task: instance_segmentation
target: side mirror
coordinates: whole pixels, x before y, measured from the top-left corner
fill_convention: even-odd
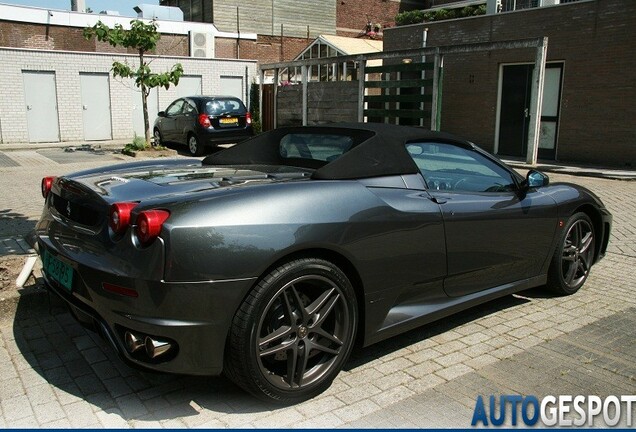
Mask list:
[[[526,176],[526,180],[525,183],[527,188],[535,188],[549,185],[549,177],[543,173],[533,169],[528,172]]]
[[[165,111],[159,111],[157,114],[158,117],[166,117],[166,115]]]

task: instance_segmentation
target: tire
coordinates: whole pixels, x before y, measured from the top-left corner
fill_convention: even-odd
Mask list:
[[[187,143],[190,154],[194,156],[199,156],[203,155],[204,151],[204,147],[199,141],[195,134],[189,134]]]
[[[158,147],[164,145],[161,133],[159,130],[160,129],[155,128],[153,132],[154,141],[154,145]]]
[[[593,223],[585,213],[580,212],[571,216],[562,232],[549,269],[547,287],[552,291],[560,295],[571,295],[578,291],[585,282],[589,274],[590,269],[594,261],[595,245],[595,236]]]
[[[356,298],[352,285],[344,273],[332,263],[320,259],[304,258],[281,265],[261,279],[239,308],[232,322],[225,359],[224,373],[240,387],[265,401],[286,404],[298,403],[316,396],[328,388],[349,357],[354,343],[358,319]]]

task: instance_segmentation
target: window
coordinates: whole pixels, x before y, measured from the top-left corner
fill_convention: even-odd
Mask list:
[[[510,172],[477,152],[470,149],[450,144],[429,142],[430,143],[410,143],[406,145],[407,150],[419,168],[426,182],[429,189],[480,192],[503,192],[515,190],[515,183]]]
[[[185,114],[189,114],[196,111],[196,107],[191,103],[189,101],[185,101],[184,105],[183,106],[183,113]]]
[[[205,113],[209,115],[215,116],[229,114],[243,114],[246,112],[246,108],[240,100],[233,98],[225,98],[223,99],[216,99],[207,101],[204,108]]]
[[[169,116],[173,116],[181,114],[184,102],[184,100],[180,99],[171,104],[166,110],[166,114]]]
[[[353,144],[353,139],[347,135],[290,133],[284,136],[280,142],[280,155],[284,158],[297,158],[328,162],[336,159],[350,149]]]

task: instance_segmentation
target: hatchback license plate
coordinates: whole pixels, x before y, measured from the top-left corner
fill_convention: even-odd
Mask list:
[[[221,118],[220,120],[219,118],[220,125],[225,126],[237,126],[238,124],[238,118]]]
[[[73,268],[52,255],[48,251],[44,250],[44,260],[43,265],[45,273],[52,279],[57,282],[69,291],[72,291],[73,272]]]

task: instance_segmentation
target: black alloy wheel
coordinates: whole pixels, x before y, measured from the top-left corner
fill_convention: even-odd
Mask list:
[[[575,293],[585,283],[594,260],[595,252],[595,238],[593,224],[589,217],[584,213],[580,212],[573,215],[565,226],[558,246],[553,257],[548,276],[548,287],[555,292],[562,295],[567,295]]]
[[[332,263],[318,259],[299,259],[280,266],[263,278],[242,304],[233,321],[229,342],[225,368],[228,376],[240,386],[262,399],[286,404],[300,402],[315,396],[327,389],[348,358],[353,345],[357,323],[357,309],[355,295],[351,284],[344,273]]]

